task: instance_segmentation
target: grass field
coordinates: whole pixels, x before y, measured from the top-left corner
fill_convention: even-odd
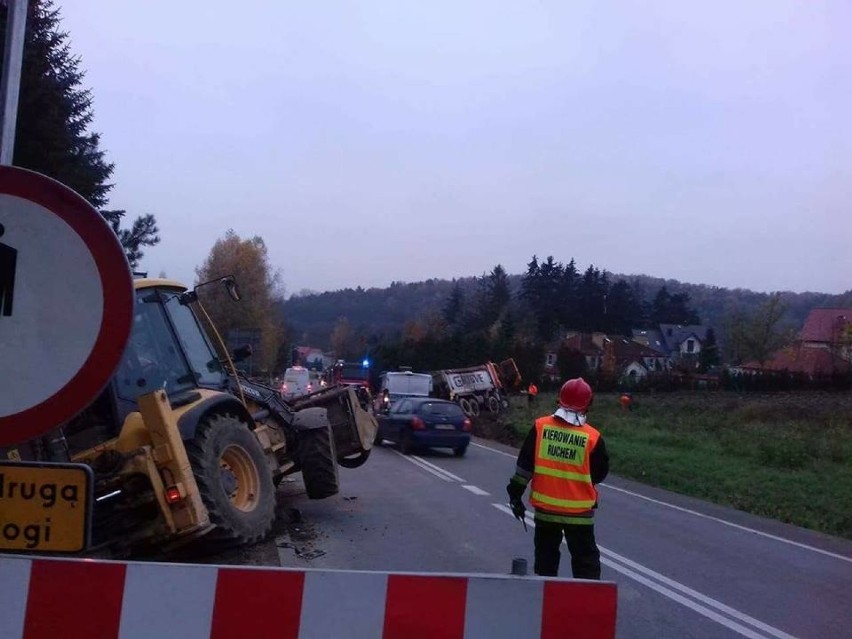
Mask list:
[[[633,412],[622,412],[615,394],[597,394],[588,421],[602,432],[610,454],[612,472],[642,482],[838,536],[852,539],[852,394],[808,393],[743,394],[724,392],[683,392],[636,396]],[[540,394],[535,409],[528,409],[525,398],[515,398],[506,425],[524,436],[535,418],[555,405],[555,394]]]

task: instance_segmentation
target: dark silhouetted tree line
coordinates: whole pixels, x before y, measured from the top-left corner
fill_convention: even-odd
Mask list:
[[[378,369],[390,369],[405,365],[421,370],[468,366],[514,356],[525,379],[540,379],[546,346],[569,330],[585,332],[600,331],[616,334],[630,334],[631,329],[646,326],[651,319],[661,318],[677,323],[698,322],[695,313],[689,306],[689,295],[682,293],[671,295],[664,286],[653,300],[645,300],[641,286],[620,279],[612,283],[608,274],[593,266],[580,273],[573,259],[564,265],[551,256],[541,262],[534,255],[522,277],[513,280],[500,264],[472,282],[454,281],[437,311],[428,311],[406,322],[402,331],[395,337],[379,339],[372,358]]]
[[[670,294],[666,286],[662,286],[652,300],[645,299],[644,287],[636,280],[632,284],[623,278],[612,282],[609,274],[591,265],[582,273],[578,272],[574,259],[563,265],[550,256],[541,263],[533,256],[521,281],[520,295],[534,335],[539,340],[549,341],[568,330],[583,332],[599,331],[629,336],[631,329],[655,326],[661,323],[686,324],[699,324],[698,314],[690,307],[690,295],[684,292]]]
[[[541,260],[534,256],[523,275],[508,275],[502,265],[479,277],[392,284],[386,288],[358,288],[318,294],[308,293],[292,297],[279,307],[298,342],[329,349],[331,333],[342,316],[348,319],[356,351],[374,358],[378,370],[406,365],[422,370],[467,366],[512,355],[527,379],[541,376],[545,349],[567,331],[602,331],[612,334],[629,334],[632,328],[649,328],[668,323],[685,325],[703,323],[723,329],[713,334],[711,346],[702,350],[702,370],[724,361],[734,361],[728,352],[740,342],[731,338],[729,318],[760,316],[773,295],[745,290],[696,285],[642,275],[615,276],[592,265],[580,272],[573,259],[563,264],[551,257]],[[784,311],[783,326],[800,327],[810,309],[820,306],[852,307],[852,291],[838,295],[814,293],[780,293]]]

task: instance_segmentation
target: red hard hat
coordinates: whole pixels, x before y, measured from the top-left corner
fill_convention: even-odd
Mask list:
[[[593,392],[588,383],[582,378],[575,378],[565,382],[560,389],[558,402],[560,407],[577,412],[584,412],[588,409],[592,402]]]

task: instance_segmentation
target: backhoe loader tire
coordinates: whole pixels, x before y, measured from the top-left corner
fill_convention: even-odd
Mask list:
[[[210,520],[217,527],[205,537],[211,541],[241,544],[253,544],[263,539],[270,533],[275,517],[275,489],[261,446],[244,421],[231,414],[215,414],[205,418],[199,425],[192,440],[186,443],[186,449],[203,503],[208,509]]]
[[[354,469],[358,468],[364,464],[370,456],[371,450],[367,450],[347,457],[339,457],[337,461],[341,467],[349,469]]]
[[[336,449],[331,426],[303,431],[299,433],[299,451],[300,465],[308,499],[323,499],[339,493],[339,482]]]

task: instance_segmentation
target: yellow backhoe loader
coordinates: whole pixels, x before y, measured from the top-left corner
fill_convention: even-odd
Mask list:
[[[0,458],[82,462],[90,466],[94,472],[93,548],[107,548],[120,557],[141,552],[161,552],[201,537],[226,543],[254,543],[268,534],[275,518],[275,486],[288,474],[301,472],[308,498],[321,499],[338,493],[338,465],[353,469],[367,461],[376,431],[376,421],[365,409],[368,402],[349,386],[328,387],[288,404],[276,389],[243,376],[233,362],[249,352],[243,348],[230,355],[194,290],[169,280],[137,279],[134,318],[129,344],[110,384],[84,412],[46,437],[1,451]],[[239,296],[233,277],[206,284],[224,285],[235,301]]]

